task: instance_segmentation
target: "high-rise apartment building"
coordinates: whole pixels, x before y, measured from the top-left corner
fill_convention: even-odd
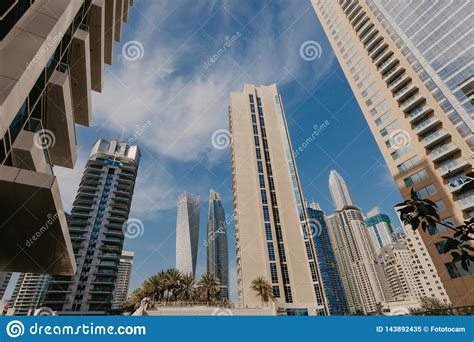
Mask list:
[[[377,257],[380,255],[381,249],[382,247],[395,242],[394,237],[394,232],[389,216],[381,212],[379,208],[377,207],[367,213],[365,223],[370,235],[375,249],[375,253]]]
[[[473,127],[473,69],[468,36],[471,4],[469,0],[452,2],[434,1],[415,1],[345,0],[335,1],[311,0],[316,12],[393,177],[403,197],[408,200],[412,188],[421,198],[428,198],[437,203],[440,217],[446,222],[461,223],[464,219],[474,215],[474,192],[464,187],[467,172],[472,171]],[[454,306],[470,305],[474,303],[474,264],[466,272],[457,260],[453,261],[450,254],[441,254],[436,246],[443,241],[442,236],[453,234],[443,226],[439,225],[420,233]]]
[[[346,183],[340,174],[335,170],[331,170],[329,177],[329,183],[330,193],[334,204],[335,210],[341,210],[344,206],[348,206],[353,205],[352,199]]]
[[[210,189],[209,202],[209,216],[207,230],[207,272],[213,273],[219,280],[221,285],[222,294],[224,298],[229,298],[229,271],[228,250],[228,246],[226,222],[224,209],[220,198],[220,194]]]
[[[311,233],[317,256],[320,269],[323,286],[327,300],[330,315],[345,315],[348,311],[347,303],[343,285],[338,269],[326,222],[324,213],[317,203],[313,202],[306,208],[311,228]]]
[[[176,241],[176,269],[184,273],[194,275],[196,274],[196,267],[199,237],[200,204],[200,200],[199,196],[194,196],[186,192],[179,197],[177,207]]]
[[[9,283],[12,276],[12,274],[11,272],[7,272],[1,273],[0,271],[0,300],[2,300],[5,293],[7,289]]]
[[[17,315],[33,315],[36,309],[40,307],[45,295],[51,276],[46,274],[21,273],[23,274],[20,274],[10,301],[10,305],[12,309],[12,314]]]
[[[133,263],[134,255],[134,251],[122,251],[122,253],[118,267],[117,276],[116,278],[114,292],[113,296],[112,309],[120,309],[123,303],[127,299],[131,274]]]
[[[357,290],[357,282],[349,252],[350,246],[346,245],[344,239],[343,232],[339,227],[338,213],[334,213],[326,217],[327,227],[333,249],[338,270],[344,290],[348,311],[350,315],[363,314],[366,312],[365,311],[360,291]]]
[[[111,309],[113,296],[124,240],[128,231],[127,224],[133,229],[140,229],[144,227],[131,227],[133,225],[140,225],[140,222],[128,221],[134,189],[140,158],[140,151],[138,146],[115,140],[109,141],[100,138],[94,145],[86,166],[71,212],[69,220],[69,231],[77,266],[77,272],[73,277],[63,276],[52,277],[43,305],[59,312],[68,312],[68,314],[102,314]]]
[[[51,0],[47,1],[2,1],[0,8],[1,23],[0,30],[0,197],[0,272],[12,271],[72,275],[75,271],[75,262],[57,181],[52,170],[53,165],[73,168],[76,160],[76,145],[75,124],[89,126],[91,122],[91,90],[102,92],[104,62],[111,65],[114,41],[119,41],[122,22],[128,20],[128,7],[134,1],[116,0]]]
[[[255,308],[263,306],[261,300],[251,288],[252,281],[258,277],[264,277],[272,284],[276,305],[286,311],[287,315],[326,315],[328,311],[316,253],[309,229],[309,221],[306,212],[283,107],[282,100],[275,85],[257,87],[246,83],[242,92],[233,92],[230,96],[229,115],[231,139],[231,156],[234,204],[239,305],[245,308]]]
[[[353,205],[346,205],[336,211],[336,217],[330,224],[330,229],[335,231],[331,232],[332,242],[339,247],[340,252],[347,254],[342,258],[344,262],[349,264],[350,270],[345,277],[353,277],[350,282],[346,281],[346,292],[356,292],[351,296],[354,307],[349,309],[351,313],[362,312],[368,314],[376,312],[379,304],[391,298],[390,293],[381,267],[377,259],[374,246],[364,221],[363,216],[359,208]],[[337,172],[331,172],[329,180],[329,189],[334,200],[334,205],[335,209],[339,205],[340,189],[331,185],[333,179],[331,175],[337,174],[338,183],[343,184],[350,199],[350,195],[344,180]],[[348,267],[342,266],[342,273]],[[354,288],[351,284],[357,284]]]

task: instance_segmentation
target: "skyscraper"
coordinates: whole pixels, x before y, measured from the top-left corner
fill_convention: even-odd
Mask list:
[[[330,193],[334,204],[335,210],[341,210],[345,206],[349,205],[353,205],[351,197],[347,186],[345,181],[339,173],[335,170],[331,170],[329,177],[329,183]]]
[[[1,273],[0,271],[0,300],[2,300],[9,283],[12,276],[12,274],[11,272],[7,272]]]
[[[350,264],[351,271],[346,276],[355,278],[345,284],[350,288],[345,288],[346,292],[358,292],[352,295],[354,307],[350,311],[354,313],[358,311],[362,308],[364,313],[375,313],[378,305],[390,298],[390,293],[381,267],[377,260],[374,247],[371,238],[364,222],[363,216],[359,208],[353,205],[346,205],[336,211],[336,220],[329,226],[332,229],[338,230],[330,234],[336,239],[335,244],[340,246],[341,253],[348,253],[343,259]],[[333,199],[335,208],[342,203],[338,200],[340,197],[340,188],[329,185],[330,191]],[[338,174],[338,183],[343,184],[350,199],[344,179]],[[350,286],[351,282],[357,285],[354,287]]]
[[[326,217],[328,231],[333,248],[337,266],[344,290],[348,311],[351,315],[364,314],[365,311],[360,291],[356,290],[358,285],[356,279],[355,271],[352,265],[350,254],[350,246],[345,244],[345,240],[343,235],[343,231],[339,228],[339,221],[338,214],[335,213]]]
[[[321,209],[318,204],[313,202],[306,208],[310,224],[313,242],[315,247],[322,278],[323,286],[327,300],[329,311],[331,315],[343,315],[347,313],[348,309],[344,289],[339,273],[331,241],[329,235],[324,213]]]
[[[252,281],[259,277],[264,277],[272,284],[276,305],[286,311],[287,315],[326,315],[328,311],[316,253],[309,229],[309,222],[304,205],[303,197],[294,159],[281,98],[275,85],[257,87],[246,83],[242,92],[232,92],[230,96],[229,114],[231,139],[231,154],[236,242],[239,305],[245,308],[255,308],[263,306],[261,300],[251,288]]]
[[[473,72],[470,40],[466,37],[471,5],[470,1],[445,2],[441,1],[404,1],[354,0],[332,1],[311,0],[316,12],[393,177],[403,197],[408,199],[413,188],[420,198],[428,198],[437,203],[440,217],[445,222],[460,224],[466,218],[474,216],[474,191],[464,188],[467,172],[472,171],[472,150],[474,143],[473,124]],[[420,233],[455,307],[474,304],[474,295],[471,290],[474,286],[474,263],[467,272],[448,254],[441,254],[436,246],[443,241],[442,236],[453,234],[443,226],[439,225]]]
[[[15,288],[10,301],[10,305],[13,309],[13,315],[32,315],[36,309],[40,307],[45,295],[51,276],[46,274],[21,273],[15,286]]]
[[[207,272],[213,273],[219,280],[221,284],[222,293],[225,299],[229,297],[229,273],[228,250],[227,232],[224,209],[223,209],[219,194],[213,190],[210,190],[209,201],[209,217],[207,229]]]
[[[119,41],[122,21],[127,21],[130,1],[78,1],[3,1],[0,10],[1,23],[0,32],[0,82],[1,86],[0,105],[0,218],[0,272],[13,271],[73,275],[76,270],[72,247],[57,181],[52,169],[52,165],[73,168],[76,160],[76,143],[75,124],[89,126],[91,121],[91,90],[102,92],[104,62],[111,65],[114,41]]]
[[[388,215],[382,213],[378,207],[376,207],[367,213],[367,217],[365,223],[369,232],[373,244],[375,249],[375,253],[378,258],[382,247],[395,242],[393,236],[394,231],[389,217]]]
[[[134,255],[134,251],[122,251],[122,253],[118,267],[117,277],[115,281],[115,285],[114,292],[113,296],[112,309],[121,309],[122,303],[126,301],[128,294],[130,280],[133,263]]]
[[[44,305],[54,310],[71,314],[77,313],[102,314],[111,309],[112,301],[125,235],[133,230],[133,235],[138,230],[143,230],[141,222],[133,219],[129,220],[129,215],[140,158],[140,151],[138,146],[115,140],[109,141],[100,138],[94,145],[84,171],[68,222],[70,235],[77,264],[77,271],[74,277],[54,277],[51,281],[44,301]]]
[[[195,275],[199,237],[200,204],[200,200],[198,196],[194,196],[185,192],[179,197],[177,207],[176,241],[176,268],[180,271],[187,274]]]

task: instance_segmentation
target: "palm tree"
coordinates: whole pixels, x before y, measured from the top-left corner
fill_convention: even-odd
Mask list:
[[[165,284],[166,289],[168,292],[168,297],[173,301],[175,301],[179,296],[179,291],[180,283],[182,278],[182,274],[179,270],[172,268],[173,269],[169,269],[166,271],[165,282],[166,286]]]
[[[195,296],[195,280],[193,275],[191,274],[183,274],[180,281],[179,286],[179,299],[188,302],[194,300]]]
[[[251,285],[251,289],[257,292],[257,295],[261,297],[262,303],[262,309],[263,307],[263,302],[268,303],[270,299],[271,300],[274,301],[275,299],[273,294],[273,290],[271,285],[264,277],[260,276],[258,277],[252,281]]]
[[[213,273],[207,272],[202,275],[200,280],[198,284],[202,294],[206,302],[209,303],[213,302],[216,299],[220,298],[220,282]]]
[[[143,292],[144,295],[150,297],[153,301],[160,300],[162,290],[164,285],[162,280],[159,275],[159,274],[152,276],[146,280],[143,284],[142,288]]]

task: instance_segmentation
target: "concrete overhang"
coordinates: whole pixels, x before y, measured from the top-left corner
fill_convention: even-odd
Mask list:
[[[0,165],[0,264],[0,272],[19,272],[46,273],[56,275],[75,275],[76,266],[65,214],[61,202],[58,184],[55,176],[38,172]]]
[[[81,125],[89,127],[91,120],[91,75],[90,52],[89,32],[85,31],[81,29],[77,29],[72,40],[70,50],[71,58],[74,62],[70,64],[70,75],[73,107],[75,123]]]
[[[113,55],[114,34],[115,30],[115,15],[116,9],[115,11],[116,2],[113,0],[105,0],[105,24],[104,41],[105,39],[104,46],[104,54],[105,52],[104,59],[105,63],[112,65]]]
[[[94,0],[90,10],[89,31],[90,49],[91,71],[91,89],[98,92],[102,92],[102,86],[104,70],[103,63],[104,65],[104,38],[103,40],[105,29],[105,0]]]
[[[119,42],[120,41],[121,33],[121,29],[123,13],[123,1],[125,0],[114,0],[116,1],[115,8],[115,30],[114,37],[115,41]]]
[[[73,168],[77,158],[76,149],[76,142],[71,92],[70,79],[68,74],[55,70],[50,79],[47,90],[47,118],[45,128],[53,133],[52,142],[49,147],[49,152],[52,164],[69,168]]]

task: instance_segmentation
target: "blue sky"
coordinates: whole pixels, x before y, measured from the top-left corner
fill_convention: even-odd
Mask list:
[[[176,202],[179,194],[186,190],[201,196],[201,240],[199,245],[198,274],[204,272],[206,251],[204,244],[207,221],[209,188],[221,193],[226,214],[232,215],[232,200],[229,149],[215,149],[210,141],[214,131],[228,128],[227,115],[229,91],[241,91],[245,83],[264,84],[276,83],[282,95],[293,145],[298,148],[312,133],[314,125],[329,124],[297,157],[297,165],[306,199],[318,201],[325,212],[330,213],[332,209],[328,187],[329,170],[336,169],[346,179],[354,200],[365,212],[378,205],[396,221],[393,208],[401,199],[362,114],[327,41],[309,0],[231,1],[188,0],[170,1],[142,1],[130,9],[129,22],[122,27],[121,42],[115,46],[113,67],[106,67],[103,94],[93,94],[93,125],[89,128],[78,127],[78,162],[74,170],[56,168],[66,210],[70,209],[90,148],[98,138],[112,139],[122,137],[126,140],[136,136],[143,154],[130,217],[142,220],[144,228],[143,236],[125,241],[125,248],[136,252],[130,291],[136,288],[148,277],[162,269],[173,267],[175,263]],[[309,62],[300,57],[300,45],[309,40],[315,40],[321,47],[321,57]],[[231,224],[228,228],[231,292],[235,300],[235,246],[234,231]],[[203,65],[235,34],[238,38],[207,68]],[[140,58],[132,60],[122,50],[126,43],[138,45]]]

